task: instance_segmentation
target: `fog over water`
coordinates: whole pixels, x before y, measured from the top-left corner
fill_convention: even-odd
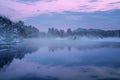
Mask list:
[[[93,38],[81,37],[77,39],[73,39],[71,37],[67,38],[49,38],[31,39],[27,39],[13,47],[5,49],[1,49],[0,52],[0,80],[120,80],[120,57],[119,59],[120,53],[120,38]]]

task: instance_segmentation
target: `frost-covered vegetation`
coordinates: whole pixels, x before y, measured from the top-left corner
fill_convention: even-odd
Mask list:
[[[14,22],[7,18],[2,16],[0,16],[0,44],[9,44],[13,43],[11,44],[18,42],[19,42],[23,39],[27,38],[31,38],[38,37],[39,33],[39,30],[32,26],[28,26],[24,24],[25,23],[21,21],[15,22]]]

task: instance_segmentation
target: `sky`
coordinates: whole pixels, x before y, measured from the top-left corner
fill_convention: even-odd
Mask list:
[[[28,25],[32,25],[36,27],[42,31],[46,31],[48,27],[54,27],[60,29],[65,29],[70,28],[75,29],[80,27],[81,28],[86,28],[105,29],[120,29],[120,0],[0,0],[0,15],[6,16],[10,18],[11,20],[15,21],[22,20]]]

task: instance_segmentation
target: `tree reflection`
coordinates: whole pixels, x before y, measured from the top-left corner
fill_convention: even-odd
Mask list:
[[[32,46],[28,45],[21,45],[17,46],[16,44],[16,46],[11,48],[3,49],[0,51],[0,69],[1,69],[5,66],[9,65],[13,60],[15,58],[20,59],[24,58],[25,55],[28,54],[32,53],[38,50],[39,48],[39,46],[34,46],[30,45]]]
[[[50,52],[54,52],[59,50],[63,50],[68,49],[66,50],[71,51],[73,48],[79,50],[85,50],[90,49],[103,48],[107,48],[105,47],[109,48],[107,47],[111,48],[109,47],[114,48],[120,48],[120,42],[102,42],[100,43],[92,44],[80,45],[82,44],[72,45],[67,45],[65,44],[61,45],[63,44],[59,45],[60,44],[50,45],[49,44],[48,49]]]

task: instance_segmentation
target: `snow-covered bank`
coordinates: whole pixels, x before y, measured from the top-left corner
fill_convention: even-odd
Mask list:
[[[21,42],[21,39],[13,38],[14,39],[9,39],[4,37],[0,37],[0,44],[13,44]]]
[[[14,47],[16,44],[21,42],[22,40],[23,39],[16,38],[8,39],[10,38],[0,36],[0,49],[4,49]]]

